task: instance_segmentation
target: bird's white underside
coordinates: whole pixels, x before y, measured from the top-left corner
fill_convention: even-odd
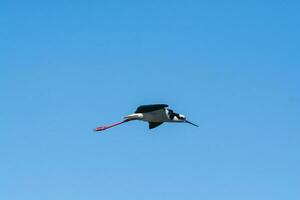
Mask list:
[[[124,118],[129,119],[135,119],[150,122],[182,122],[182,120],[179,120],[175,115],[174,117],[171,121],[171,119],[169,119],[168,113],[169,111],[165,109],[159,109],[161,110],[156,110],[151,112],[143,113],[136,113],[129,115]]]
[[[143,119],[142,119],[143,121],[156,122],[167,122],[171,120],[168,118],[167,111],[164,109],[159,109],[161,110],[157,110],[152,112],[142,113],[143,115]]]

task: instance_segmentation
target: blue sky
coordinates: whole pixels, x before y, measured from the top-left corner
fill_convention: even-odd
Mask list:
[[[1,91],[0,117],[1,121],[0,148],[0,198],[8,200],[67,200],[126,199],[135,200],[196,199],[215,200],[219,199],[230,200],[298,200],[300,196],[300,128],[299,121],[300,109],[299,74],[300,19],[299,1],[118,1],[9,1],[0,1],[0,77]],[[199,124],[199,128],[184,124],[165,124],[156,129],[149,130],[145,122],[133,122],[96,134],[91,130],[97,126],[119,121],[125,115],[134,111],[139,104],[166,103],[177,112],[185,114],[193,122]]]

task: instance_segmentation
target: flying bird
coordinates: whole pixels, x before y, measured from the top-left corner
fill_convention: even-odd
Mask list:
[[[188,123],[194,126],[198,127],[199,126],[187,120],[185,116],[181,114],[176,113],[171,109],[168,108],[168,105],[164,104],[153,104],[151,105],[142,105],[138,107],[136,111],[132,114],[125,116],[123,121],[106,126],[101,126],[94,129],[96,131],[102,131],[130,121],[135,120],[145,121],[149,123],[149,129],[152,129],[157,127],[165,122],[166,122]]]

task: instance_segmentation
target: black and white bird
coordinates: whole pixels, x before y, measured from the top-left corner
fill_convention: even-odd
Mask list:
[[[172,110],[168,108],[168,105],[164,104],[153,104],[151,105],[142,105],[138,107],[136,111],[132,114],[125,116],[123,121],[107,126],[100,126],[93,130],[98,131],[102,131],[115,126],[134,120],[138,120],[145,121],[149,123],[149,129],[153,129],[153,128],[157,127],[165,122],[166,122],[188,123],[194,126],[198,127],[197,125],[187,120],[185,116],[181,114],[176,113]]]

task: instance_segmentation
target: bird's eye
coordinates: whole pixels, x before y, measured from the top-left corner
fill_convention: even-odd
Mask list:
[[[181,115],[179,115],[179,119],[180,119],[184,120],[185,118],[185,116]]]

